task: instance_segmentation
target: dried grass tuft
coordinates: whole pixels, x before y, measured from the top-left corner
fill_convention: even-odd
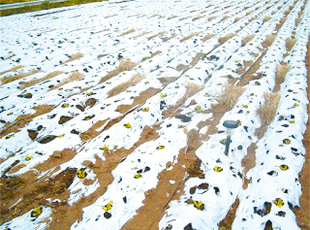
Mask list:
[[[23,73],[12,76],[7,77],[3,77],[1,80],[1,85],[2,85],[12,82],[16,80],[30,76],[36,74],[40,72],[39,70],[33,70],[26,73]]]
[[[218,42],[221,44],[225,43],[227,41],[233,37],[235,35],[232,33],[230,33],[225,36],[218,39]]]
[[[110,72],[104,77],[101,79],[99,83],[102,83],[110,79],[115,76],[124,71],[129,70],[136,66],[136,64],[129,59],[125,59],[123,60],[122,60],[117,68]]]
[[[195,32],[193,33],[192,33],[185,37],[180,40],[180,42],[183,42],[190,39],[195,36],[199,35],[201,33],[199,32]]]
[[[71,73],[68,78],[56,85],[50,88],[52,89],[49,90],[53,90],[58,88],[66,84],[74,81],[78,81],[83,79],[84,75],[78,72],[79,71],[75,71]]]
[[[286,50],[289,51],[291,51],[296,42],[296,38],[287,38],[285,41]]]
[[[266,38],[262,45],[263,45],[264,48],[266,48],[270,46],[273,42],[276,36],[275,34],[269,34],[271,35],[266,35]]]
[[[241,95],[244,91],[245,90],[242,86],[228,85],[224,90],[221,95],[220,94],[217,98],[218,104],[223,106],[227,108],[228,109],[232,109]]]
[[[24,67],[23,65],[18,65],[10,69],[0,72],[0,75],[2,75],[8,72],[12,72]]]
[[[64,61],[63,64],[76,60],[82,58],[84,55],[82,53],[78,52],[78,53],[71,55],[68,60]]]
[[[56,76],[57,76],[63,72],[61,71],[55,71],[49,74],[44,77],[37,79],[32,80],[24,83],[19,87],[22,89],[24,89],[28,87],[32,86],[36,84],[52,78]]]
[[[208,21],[211,21],[215,19],[215,16],[212,16],[208,18]]]
[[[264,23],[270,20],[272,18],[268,16],[267,16],[263,19],[263,23]]]
[[[201,41],[205,42],[206,41],[212,38],[213,36],[214,38],[214,34],[207,34],[205,37],[201,38]]]
[[[136,31],[135,29],[131,29],[125,32],[120,36],[122,36],[132,33]]]
[[[126,90],[130,87],[135,85],[140,82],[140,81],[144,79],[144,77],[137,74],[138,75],[135,75],[130,79],[128,81],[117,86],[111,90],[109,91],[108,96],[109,97],[115,96],[116,95]]]
[[[234,23],[235,23],[241,20],[240,16],[239,18],[238,16],[236,19],[235,17]]]
[[[276,85],[279,85],[284,82],[285,78],[286,75],[290,68],[288,65],[284,64],[278,64],[276,67]]]
[[[243,39],[242,40],[241,45],[244,46],[255,37],[255,34],[251,34],[253,35],[249,35]]]
[[[186,88],[185,98],[187,99],[203,89],[203,86],[202,85],[198,85],[191,83],[187,83]]]
[[[247,16],[255,12],[252,10],[248,12],[247,11],[246,16]]]
[[[198,20],[204,17],[202,16],[198,16],[196,17],[195,17],[191,20],[194,21]]]
[[[256,135],[260,138],[263,136],[268,126],[274,118],[274,117],[276,113],[276,109],[277,109],[280,98],[280,97],[279,93],[265,93],[264,96],[265,100],[265,104],[258,109],[258,111],[257,111],[261,121],[261,127],[256,131]]]

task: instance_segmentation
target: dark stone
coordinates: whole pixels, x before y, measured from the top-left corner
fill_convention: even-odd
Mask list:
[[[72,119],[72,117],[66,116],[61,116],[58,122],[59,124],[63,124]]]
[[[220,191],[218,187],[214,187],[215,194],[218,195],[220,194]]]
[[[265,216],[270,213],[272,205],[270,202],[265,202],[263,207],[262,209],[258,209],[258,207],[254,207],[254,213],[255,213],[261,216],[261,217]]]
[[[194,230],[191,223],[190,223],[184,227],[184,230]]]
[[[70,133],[79,135],[80,133],[80,132],[74,129],[72,129]]]
[[[181,119],[182,122],[187,122],[191,121],[191,117],[186,116],[181,114],[181,115],[174,116],[178,119]]]
[[[144,170],[144,172],[150,171],[150,167],[148,166],[146,166]]]
[[[86,108],[80,105],[76,105],[76,109],[77,107],[80,111],[84,112],[85,109]]]
[[[189,191],[190,194],[194,194],[196,190],[196,187],[191,187]]]
[[[264,230],[273,230],[272,223],[270,220],[268,220],[265,225]]]
[[[48,135],[37,139],[37,141],[41,144],[45,144],[50,142],[54,140],[57,136],[52,135]]]
[[[91,98],[87,99],[87,101],[85,103],[86,106],[91,107],[92,107],[96,104],[97,100],[93,98]]]
[[[32,139],[30,140],[34,140],[38,135],[38,132],[35,130],[27,130],[28,132],[28,136]]]
[[[107,219],[111,218],[112,215],[108,212],[105,212],[104,215],[105,218]]]
[[[200,189],[208,189],[209,188],[209,184],[207,183],[202,183],[197,187]]]

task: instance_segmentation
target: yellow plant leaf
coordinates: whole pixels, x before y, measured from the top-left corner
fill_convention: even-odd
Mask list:
[[[134,176],[135,179],[137,179],[143,176],[139,173],[136,173]]]
[[[105,146],[98,148],[105,151],[109,150],[109,149],[108,145],[103,145]]]
[[[223,139],[219,141],[221,142],[220,143],[224,145],[226,145],[227,141],[227,139]]]
[[[148,112],[149,111],[149,107],[148,107],[141,109],[145,112]]]
[[[112,208],[113,204],[113,201],[110,201],[107,205],[103,206],[102,207],[104,211],[108,211]]]
[[[59,137],[60,137],[60,138],[65,136],[65,134],[61,134],[61,135],[56,136]]]
[[[292,142],[288,139],[284,139],[283,142],[285,144],[290,144]]]
[[[195,109],[196,112],[202,112],[202,107],[201,106],[197,106]]]
[[[281,165],[279,166],[281,170],[283,170],[284,171],[289,169],[289,167],[288,166],[283,164],[284,165]]]
[[[30,156],[26,156],[25,159],[27,161],[31,160],[32,157]]]
[[[213,168],[214,171],[219,172],[223,171],[223,168],[216,166]]]
[[[284,205],[284,201],[280,198],[277,198],[273,201],[275,205],[276,204],[278,207],[282,207]]]
[[[168,97],[167,96],[167,94],[165,94],[161,93],[160,96],[162,98]]]
[[[155,148],[158,150],[161,150],[165,148],[163,145],[161,145]]]
[[[193,203],[195,207],[196,208],[200,210],[203,210],[204,209],[204,205],[202,201],[197,201],[193,200]]]
[[[39,217],[37,216],[41,215],[42,211],[43,213],[43,208],[39,206],[37,207],[36,207],[32,210],[31,215],[31,217]]]
[[[132,128],[131,127],[130,123],[126,123],[125,125],[124,123],[124,127],[128,128]]]
[[[83,179],[87,176],[87,174],[85,170],[86,169],[79,169],[78,171],[77,169],[77,174],[78,178]]]

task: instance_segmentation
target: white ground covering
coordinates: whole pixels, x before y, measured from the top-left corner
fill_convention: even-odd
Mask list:
[[[258,73],[265,73],[264,77],[250,82],[232,110],[226,112],[217,127],[219,132],[209,137],[196,152],[202,162],[201,168],[205,174],[205,179],[191,178],[186,182],[184,192],[180,200],[170,202],[165,214],[159,224],[160,230],[170,226],[174,229],[182,229],[191,222],[193,229],[218,229],[218,223],[224,218],[235,199],[239,197],[240,203],[232,229],[263,229],[267,221],[271,221],[274,229],[299,229],[289,205],[298,206],[301,186],[297,178],[303,166],[305,151],[302,142],[307,120],[307,85],[305,60],[310,30],[310,1],[306,5],[299,26],[295,29],[295,21],[305,1],[299,0],[295,5],[293,0],[283,1],[238,1],[220,0],[215,2],[206,0],[164,1],[109,1],[9,16],[0,18],[1,46],[0,72],[21,64],[23,68],[3,74],[2,78],[36,69],[42,71],[31,76],[0,86],[0,127],[4,128],[6,122],[13,122],[18,116],[32,112],[34,106],[52,104],[57,106],[49,113],[36,117],[18,132],[0,139],[0,158],[7,158],[11,153],[16,154],[0,164],[1,174],[16,160],[27,165],[11,176],[22,174],[44,161],[56,151],[71,148],[77,149],[78,153],[73,159],[61,165],[62,171],[68,167],[81,168],[84,160],[95,162],[95,154],[105,161],[101,147],[105,146],[130,149],[138,140],[144,127],[160,124],[158,140],[145,142],[137,148],[112,171],[114,179],[104,194],[93,204],[83,210],[83,219],[73,224],[71,229],[119,229],[134,216],[143,203],[146,191],[156,187],[159,173],[166,168],[167,161],[173,162],[181,149],[187,147],[187,136],[183,131],[184,127],[188,130],[194,129],[204,135],[208,128],[197,129],[199,122],[212,119],[213,114],[196,112],[199,105],[204,112],[209,109],[228,82],[227,76],[238,79],[242,77],[236,71],[244,61],[256,61],[263,51],[262,44],[268,34],[272,34],[286,11],[293,6],[278,34],[262,59]],[[295,31],[296,43],[285,60],[291,67],[279,92],[281,97],[276,116],[261,140],[256,137],[255,130],[261,126],[257,110],[264,102],[264,93],[272,91],[275,81],[276,65],[283,61],[283,55],[286,51],[285,42]],[[115,110],[118,105],[131,104],[134,97],[150,87],[157,88],[161,90],[109,129],[104,131],[94,139],[82,144],[78,135],[70,133],[73,128],[83,133],[99,120],[118,118],[121,114]],[[45,229],[52,211],[45,206],[43,212],[34,222],[29,212],[2,225],[0,229]],[[71,195],[68,202],[71,206],[82,197],[92,194],[100,185],[95,173],[87,169],[87,178],[95,180],[94,184],[86,187],[77,176],[70,187]],[[189,84],[200,86],[202,90],[188,99],[181,108],[182,113],[192,119],[186,123],[174,117],[166,118],[162,113],[183,97]],[[234,132],[228,156],[224,154],[224,146],[219,142],[226,137],[222,123],[227,120],[241,120],[241,124]],[[98,84],[100,79],[119,66],[121,56],[137,64],[133,69],[123,72],[106,82]],[[243,176],[241,161],[252,143],[256,143],[256,166]],[[141,82],[115,96],[108,98],[108,91],[127,81],[136,73],[145,77]],[[48,135],[60,136],[46,145],[29,139],[27,130],[36,128],[43,125],[38,138]],[[18,88],[22,82],[43,77],[56,70],[63,72],[58,76],[22,90]],[[66,84],[55,90],[49,90],[51,86],[65,80],[74,70],[83,74],[83,79]],[[90,98],[95,98],[97,103],[83,112],[75,107]],[[254,211],[263,208],[265,201],[272,204],[271,212],[263,217]],[[194,194],[189,193],[190,188],[206,182],[210,186],[205,192],[198,191]],[[203,201],[204,210],[199,210],[192,205],[184,202],[189,199]],[[112,201],[111,218],[105,219],[102,207]],[[68,57],[79,52],[83,54],[82,58],[64,64]],[[197,53],[207,54],[194,66],[190,63]],[[61,126],[57,123],[59,119],[63,115],[75,117]],[[165,77],[173,77],[174,81],[165,87],[159,80]],[[151,168],[138,179],[134,178],[137,169]],[[219,44],[218,39],[230,33],[235,35],[223,44]],[[240,41],[252,34],[256,36],[243,47]],[[242,189],[243,181],[245,176],[252,180],[247,189]],[[281,208],[272,202],[280,197],[285,203]],[[180,64],[191,66],[186,73],[178,70]],[[26,93],[32,93],[32,99],[17,97]],[[200,40],[209,34],[216,35],[205,42]],[[143,60],[157,51],[161,53],[147,60]],[[183,41],[182,39],[193,33],[198,33],[191,38]],[[288,170],[280,170],[280,165],[288,165]],[[223,168],[220,173],[213,170],[215,166]],[[286,216],[279,216],[279,211],[286,212]],[[95,115],[90,121],[83,118]],[[290,139],[289,145],[284,143],[284,139]],[[123,126],[127,123],[132,126],[128,129]],[[33,157],[28,162],[24,159],[28,156]],[[269,21],[264,22],[264,17],[271,17]],[[86,91],[81,94],[81,89],[89,87]],[[196,101],[196,105],[191,104],[192,99]],[[159,151],[157,146],[165,146]],[[141,108],[150,108],[146,112]],[[135,30],[125,35],[131,29]]]

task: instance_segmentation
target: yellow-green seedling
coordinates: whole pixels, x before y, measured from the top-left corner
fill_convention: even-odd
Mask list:
[[[161,150],[165,148],[165,146],[161,145],[155,148],[158,150]]]
[[[36,207],[31,211],[31,217],[37,217],[41,215],[43,211],[43,208],[40,206]]]
[[[202,112],[202,107],[201,106],[197,106],[196,108],[195,106],[195,111],[198,112]]]
[[[104,211],[108,211],[111,210],[111,209],[113,205],[113,201],[110,201],[109,203],[103,206],[102,207]]]
[[[26,156],[25,159],[27,161],[31,160],[32,157],[30,156]]]
[[[280,198],[275,198],[277,199],[273,200],[273,203],[277,205],[278,207],[282,207],[284,205],[284,201]]]
[[[109,146],[107,145],[103,145],[105,146],[98,148],[101,150],[108,151],[109,150]]]
[[[202,201],[197,201],[193,200],[193,203],[194,207],[198,209],[199,210],[204,210],[204,205]]]
[[[216,172],[222,172],[223,170],[223,168],[216,166],[212,169]]]
[[[167,96],[166,92],[165,94],[161,93],[160,96],[162,98],[168,97]]]
[[[144,112],[148,112],[149,111],[149,107],[146,107],[141,110]]]
[[[135,179],[137,179],[141,177],[142,177],[141,173],[136,173],[134,176]]]
[[[84,168],[80,168],[82,169],[77,170],[77,176],[79,179],[83,179],[87,176],[87,172],[85,170],[87,169]]]
[[[290,168],[286,165],[283,164],[279,166],[280,169],[284,171],[289,169]]]
[[[283,143],[288,145],[289,144],[292,142],[288,139],[284,139],[283,142]]]

